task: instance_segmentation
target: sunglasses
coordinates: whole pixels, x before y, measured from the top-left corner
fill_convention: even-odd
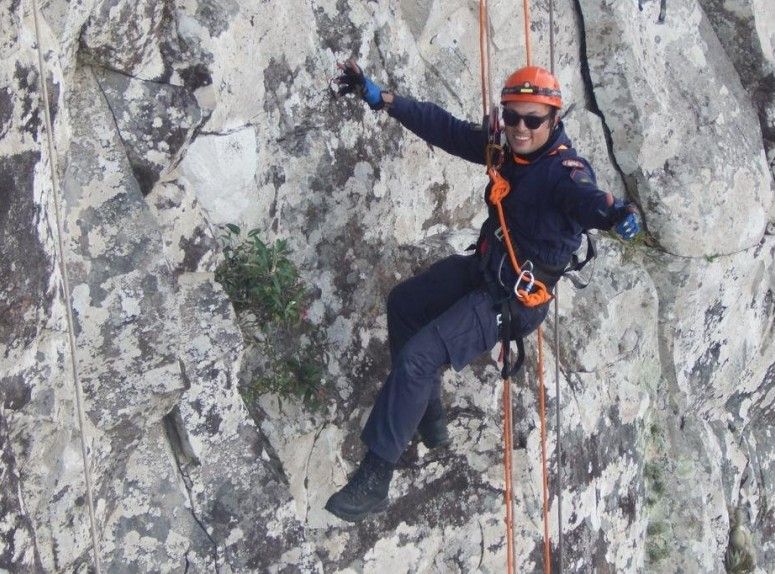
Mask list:
[[[552,112],[544,116],[525,115],[521,115],[509,108],[504,108],[502,112],[502,118],[506,126],[513,127],[517,127],[520,121],[524,121],[526,127],[531,130],[536,130],[549,119],[553,116]]]

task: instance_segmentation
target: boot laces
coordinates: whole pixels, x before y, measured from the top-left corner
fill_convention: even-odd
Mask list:
[[[381,495],[384,488],[384,484],[389,478],[387,474],[381,469],[371,467],[370,469],[368,464],[362,464],[344,488],[345,491],[355,494],[363,494],[375,496]]]

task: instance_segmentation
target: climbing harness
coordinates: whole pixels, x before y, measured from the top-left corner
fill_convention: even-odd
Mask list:
[[[99,544],[93,498],[93,493],[87,444],[83,394],[83,390],[77,369],[76,356],[76,344],[74,332],[74,322],[71,304],[71,293],[67,268],[64,257],[63,228],[62,222],[57,171],[58,164],[53,136],[52,120],[49,108],[49,96],[46,81],[46,72],[42,50],[37,0],[32,0],[32,9],[42,98],[49,156],[50,174],[55,211],[56,222],[58,258],[64,293],[72,375],[74,384],[76,404],[80,435],[80,442],[84,473],[87,504],[90,522],[90,528],[93,550],[94,567],[97,574],[101,573]]]

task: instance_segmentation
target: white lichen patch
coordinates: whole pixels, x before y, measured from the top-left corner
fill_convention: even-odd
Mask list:
[[[257,153],[256,134],[253,128],[249,127],[224,135],[201,136],[192,143],[178,169],[179,176],[196,195],[212,223],[219,224],[252,222],[258,220],[254,184],[257,167]]]
[[[375,546],[364,555],[364,570],[382,569],[393,572],[421,572],[427,570],[432,562],[435,554],[441,544],[441,538],[432,535],[423,538],[422,549],[414,545],[402,544],[401,537],[416,538],[417,534],[416,529],[402,522],[396,529],[392,537],[379,540]]]

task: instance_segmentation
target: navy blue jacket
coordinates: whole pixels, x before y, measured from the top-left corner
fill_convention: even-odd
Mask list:
[[[529,163],[517,163],[514,157],[507,157],[500,171],[511,185],[511,191],[502,203],[508,227],[520,262],[531,260],[536,265],[552,269],[564,268],[581,244],[583,231],[587,229],[610,229],[613,224],[612,196],[598,188],[593,170],[587,161],[576,154],[560,122],[545,146],[529,156]],[[396,95],[388,113],[403,125],[427,142],[465,160],[484,165],[487,136],[481,125],[459,120],[437,105]],[[490,184],[484,192],[490,215],[481,228],[480,242],[485,239],[492,254],[491,261],[495,267],[506,250],[499,241],[491,239],[499,224],[496,210],[487,200]],[[559,145],[568,146],[565,150],[557,151]]]

